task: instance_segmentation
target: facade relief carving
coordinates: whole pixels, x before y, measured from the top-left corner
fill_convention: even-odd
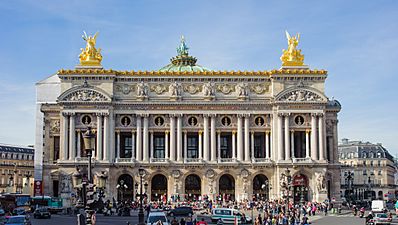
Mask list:
[[[151,89],[151,91],[156,93],[156,94],[160,95],[167,91],[168,90],[167,86],[166,86],[163,84],[154,84],[156,85],[152,85],[150,89]]]
[[[217,85],[217,90],[221,92],[226,95],[230,94],[233,90],[234,92],[234,86],[229,84],[221,84]]]
[[[69,94],[60,101],[85,101],[83,102],[91,101],[96,102],[107,101],[111,101],[106,96],[94,90],[88,89],[82,89],[73,92]]]
[[[322,102],[323,100],[323,98],[317,94],[313,92],[306,90],[300,89],[298,90],[290,91],[279,98],[278,101],[297,102]]]
[[[137,97],[140,99],[144,99],[148,97],[148,85],[146,84],[142,81],[141,82],[137,84]]]
[[[188,92],[190,94],[195,94],[201,91],[201,86],[194,84],[190,83],[192,84],[184,85],[184,91]]]
[[[50,130],[51,134],[58,134],[60,131],[60,120],[51,120],[50,123]]]
[[[318,173],[317,176],[316,181],[316,185],[318,192],[325,192],[327,191],[326,184],[326,179],[325,174],[321,173]]]
[[[236,86],[236,93],[238,97],[238,99],[244,99],[248,96],[248,92],[247,87],[248,87],[246,83],[238,83]]]
[[[203,86],[202,92],[206,100],[209,100],[214,99],[215,91],[214,84],[210,82],[206,83]]]
[[[124,95],[128,95],[130,92],[134,90],[133,86],[131,86],[127,84],[123,84],[121,85],[116,85],[116,91],[123,93]]]
[[[268,91],[269,87],[269,86],[268,82],[267,84],[254,84],[249,86],[250,91],[251,91],[255,93],[261,95],[259,94],[263,94]]]

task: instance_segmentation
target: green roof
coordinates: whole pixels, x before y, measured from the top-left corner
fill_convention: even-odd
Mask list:
[[[186,44],[185,41],[184,37],[182,35],[181,39],[180,46],[177,47],[177,51],[178,55],[177,56],[170,59],[171,63],[161,68],[159,71],[183,72],[185,71],[190,72],[197,72],[210,71],[210,70],[206,68],[199,65],[196,65],[197,59],[194,57],[189,55],[188,50],[189,49]]]

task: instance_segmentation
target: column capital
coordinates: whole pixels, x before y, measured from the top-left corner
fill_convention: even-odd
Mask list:
[[[154,132],[153,130],[152,130],[149,131],[152,136]]]
[[[283,117],[284,115],[284,113],[278,112],[277,115],[279,117]]]
[[[291,132],[290,130],[291,134],[294,134],[295,130],[291,130]]]
[[[253,130],[252,129],[251,134],[254,135],[255,131]]]
[[[232,134],[234,135],[238,132],[236,130],[232,130]]]
[[[217,116],[217,114],[209,114],[209,117],[214,118],[218,117]]]
[[[217,130],[217,132],[216,130],[217,134],[221,134],[221,130]]]
[[[311,117],[316,117],[318,113],[311,113]]]
[[[243,118],[244,116],[244,114],[237,114],[238,119],[239,118]]]
[[[118,129],[114,131],[118,134],[120,134],[120,130]]]
[[[249,113],[245,114],[244,115],[245,118],[250,118],[251,114]]]
[[[320,117],[324,117],[325,114],[323,113],[317,113],[317,116]]]
[[[271,132],[268,130],[265,131],[266,134],[270,134]]]
[[[310,133],[311,132],[310,129],[306,129],[305,131],[306,133]]]
[[[168,130],[163,131],[166,133],[164,134],[169,134],[170,131]]]
[[[76,132],[80,133],[81,131],[81,129],[76,129]]]
[[[189,131],[185,130],[182,132],[186,135],[188,132]]]
[[[198,134],[202,135],[203,131],[204,130],[200,130],[199,129]]]
[[[136,130],[131,130],[131,133],[134,134],[136,133]]]
[[[149,116],[149,114],[147,113],[143,114],[140,114],[140,116],[144,118],[148,118]]]

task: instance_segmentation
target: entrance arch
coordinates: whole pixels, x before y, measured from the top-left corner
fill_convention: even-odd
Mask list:
[[[132,176],[131,176],[128,174],[121,174],[123,175],[119,176],[116,188],[117,190],[117,200],[119,201],[132,200],[133,198],[134,182]]]
[[[201,180],[199,176],[194,174],[190,174],[192,175],[188,175],[185,180],[185,189],[186,199],[190,201],[194,201],[198,200],[199,196],[201,196]]]
[[[302,174],[298,174],[293,176],[292,184],[293,186],[293,197],[294,203],[297,203],[304,202],[308,201],[308,177]]]
[[[167,201],[167,179],[164,175],[160,174],[158,174],[154,176],[151,181],[151,200],[154,201]]]
[[[219,180],[219,193],[221,198],[226,201],[233,200],[235,199],[235,181],[233,177],[232,176],[228,174],[225,174],[221,176]]]
[[[257,174],[253,179],[253,197],[257,200],[268,200],[269,198],[269,182],[268,178],[265,175],[261,174]]]

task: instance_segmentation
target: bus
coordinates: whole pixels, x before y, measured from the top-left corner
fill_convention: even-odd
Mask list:
[[[31,198],[31,206],[34,208],[47,207],[51,213],[54,213],[61,212],[63,208],[62,204],[62,200],[59,198],[47,196],[35,196]]]
[[[7,193],[5,194],[1,194],[0,197],[0,203],[4,209],[4,210],[8,212],[12,212],[15,208],[21,207],[25,209],[27,212],[30,208],[30,195],[28,194],[21,194],[11,193]]]

